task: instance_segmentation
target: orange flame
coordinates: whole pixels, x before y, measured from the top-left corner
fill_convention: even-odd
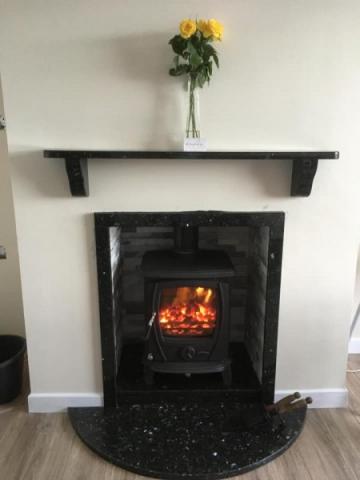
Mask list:
[[[206,303],[210,303],[209,302],[212,296],[212,292],[213,293],[211,289],[208,289],[207,294],[206,294],[204,302]]]
[[[159,313],[159,321],[160,327],[164,335],[169,336],[206,336],[211,335],[216,325],[216,296],[214,291],[210,288],[198,287],[179,287],[177,288],[165,288],[163,291]]]

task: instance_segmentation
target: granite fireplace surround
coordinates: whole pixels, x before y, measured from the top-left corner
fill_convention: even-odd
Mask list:
[[[243,473],[270,461],[288,448],[300,433],[306,416],[306,406],[281,414],[269,413],[269,407],[274,401],[278,321],[285,214],[281,212],[249,213],[199,211],[170,213],[96,213],[95,218],[104,395],[104,408],[70,408],[69,413],[73,426],[81,438],[90,448],[109,461],[127,470],[151,477],[166,479],[211,479],[224,478]],[[148,321],[145,311],[144,290],[144,277],[141,267],[142,258],[147,251],[174,249],[175,226],[197,227],[199,248],[203,250],[220,250],[227,253],[236,271],[230,281],[229,308],[230,333],[229,338],[232,378],[230,385],[225,385],[217,373],[199,375],[155,374],[155,382],[150,385],[144,380],[143,353]]]

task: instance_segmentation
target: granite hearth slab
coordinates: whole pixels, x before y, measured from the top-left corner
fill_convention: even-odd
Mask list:
[[[281,415],[270,416],[264,413],[263,407],[259,404],[244,405],[230,400],[222,402],[167,402],[140,404],[123,403],[117,408],[104,409],[99,407],[79,408],[69,408],[69,414],[73,427],[88,447],[113,464],[138,474],[164,479],[185,479],[208,480],[225,478],[241,474],[258,467],[272,460],[289,448],[301,432],[306,416],[306,407]]]

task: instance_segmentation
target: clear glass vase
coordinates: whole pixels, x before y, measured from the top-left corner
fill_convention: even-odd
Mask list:
[[[187,109],[186,130],[185,134],[186,138],[200,138],[200,120],[199,89],[196,85],[196,80],[190,77],[188,81],[187,100]]]

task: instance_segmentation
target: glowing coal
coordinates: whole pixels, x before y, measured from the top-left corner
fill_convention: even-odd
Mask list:
[[[211,336],[216,326],[217,317],[216,298],[216,292],[212,288],[197,287],[188,287],[164,288],[162,292],[158,317],[161,331],[166,336]]]

